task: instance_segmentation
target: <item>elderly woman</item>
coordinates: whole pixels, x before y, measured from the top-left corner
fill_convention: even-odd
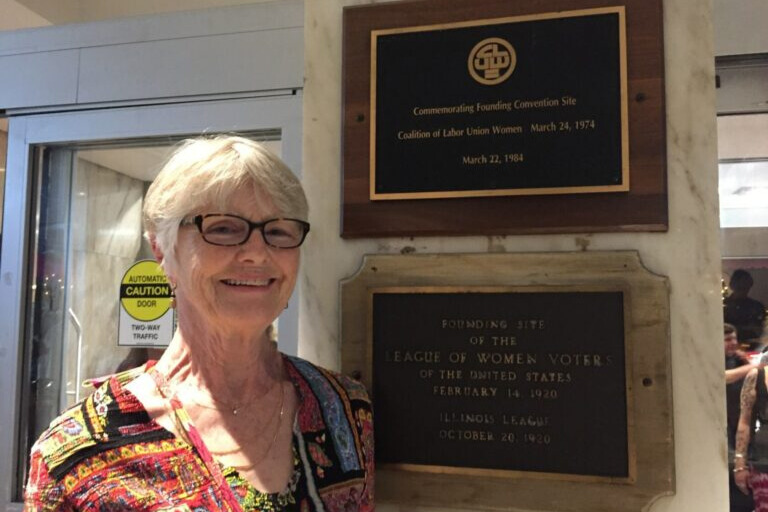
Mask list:
[[[279,159],[255,142],[240,137],[219,137],[188,141],[172,156],[148,191],[144,207],[146,235],[173,288],[179,325],[172,341],[160,360],[108,378],[94,394],[59,417],[33,447],[28,485],[25,492],[25,510],[288,511],[373,511],[373,438],[370,403],[360,383],[279,352],[272,338],[272,323],[288,303],[295,284],[300,257],[299,248],[309,230],[306,199],[299,181]]]

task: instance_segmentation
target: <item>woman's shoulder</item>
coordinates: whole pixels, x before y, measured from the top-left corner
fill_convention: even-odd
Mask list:
[[[296,356],[283,355],[284,359],[287,363],[288,375],[296,384],[297,379],[308,385],[316,395],[339,394],[351,401],[359,401],[370,404],[370,400],[365,386],[359,381],[341,373],[326,369],[311,362]]]
[[[137,400],[131,394],[124,391],[123,386],[145,371],[141,368],[124,372],[101,379],[95,379],[90,382],[98,385],[93,393],[64,412],[52,421],[47,429],[41,434],[31,451],[32,459],[39,458],[54,478],[62,476],[74,465],[84,457],[91,455],[99,450],[99,446],[117,447],[123,438],[129,435],[139,435],[158,431],[159,426],[152,422]]]
[[[373,425],[371,403],[363,383],[337,372],[328,370],[298,357],[284,356],[286,370],[300,396],[300,405],[297,417],[297,423],[302,435],[304,449],[300,450],[307,466],[306,476],[312,479],[327,510],[372,510],[373,496]]]

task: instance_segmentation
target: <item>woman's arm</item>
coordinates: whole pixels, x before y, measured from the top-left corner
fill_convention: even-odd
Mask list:
[[[746,458],[751,435],[752,412],[756,397],[757,369],[751,369],[747,375],[742,386],[740,406],[741,407],[735,442],[734,469],[734,481],[741,491],[745,494],[749,494],[748,479],[748,475],[749,471]]]
[[[726,384],[730,384],[738,381],[744,378],[750,371],[759,367],[758,365],[748,364],[744,365],[736,368],[725,370],[725,376]]]

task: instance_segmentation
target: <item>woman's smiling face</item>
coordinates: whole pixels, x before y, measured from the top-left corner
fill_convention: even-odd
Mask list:
[[[295,284],[300,258],[299,248],[281,249],[268,246],[257,228],[243,245],[219,246],[205,242],[195,225],[187,225],[180,228],[176,250],[177,269],[171,278],[177,285],[176,292],[180,323],[190,314],[216,328],[240,327],[262,330],[272,323],[287,305]],[[256,222],[281,217],[270,198],[263,191],[245,186],[230,198],[226,211],[211,207],[209,211],[193,212],[202,214],[211,213],[230,213]]]

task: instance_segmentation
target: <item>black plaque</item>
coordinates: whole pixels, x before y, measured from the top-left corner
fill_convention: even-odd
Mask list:
[[[393,464],[427,471],[484,470],[521,471],[616,479],[629,478],[631,440],[628,431],[628,392],[625,363],[623,291],[525,291],[435,288],[381,288],[372,291],[373,396],[376,410],[376,464]]]
[[[374,200],[629,191],[624,11],[623,7],[605,8],[372,31],[371,86],[371,161],[370,198]]]

